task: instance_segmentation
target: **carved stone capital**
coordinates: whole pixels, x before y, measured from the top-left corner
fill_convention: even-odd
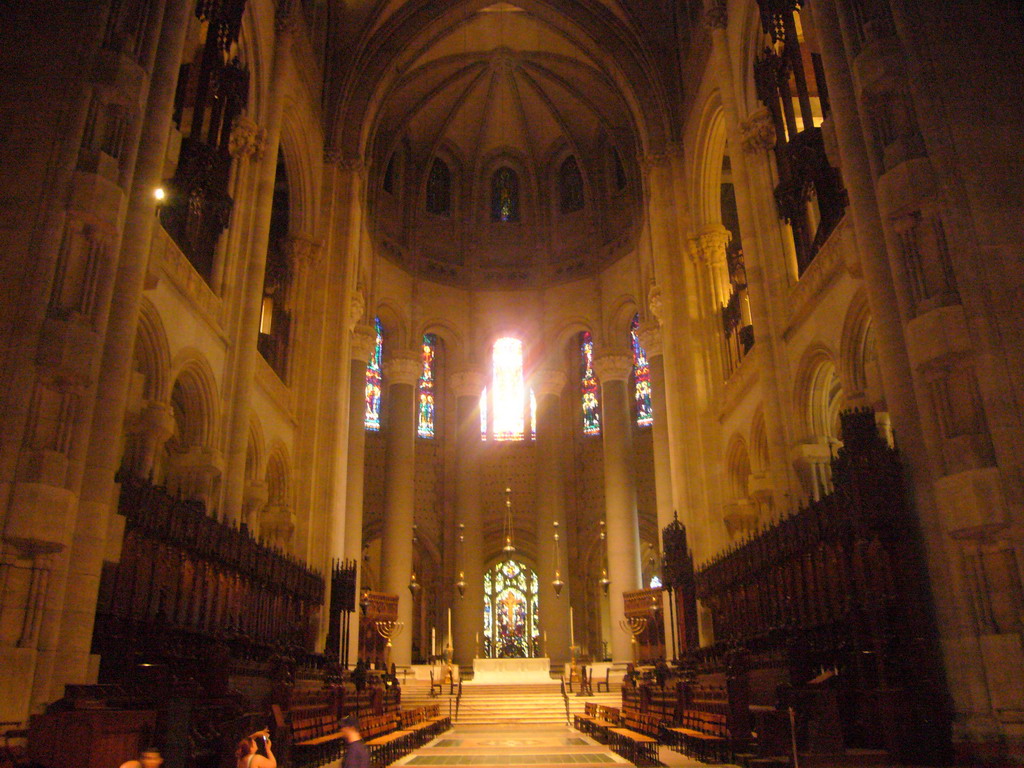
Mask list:
[[[451,374],[448,379],[448,384],[457,397],[471,397],[478,398],[482,393],[485,383],[485,377],[482,372],[476,369],[464,369]]]
[[[295,266],[301,269],[317,267],[321,261],[322,248],[320,243],[300,236],[293,236],[285,239],[283,243],[285,253]]]
[[[638,338],[649,360],[655,357],[663,356],[663,344],[662,331],[660,324],[649,321],[645,321],[640,324],[638,331]]]
[[[253,120],[244,114],[240,114],[234,120],[231,129],[228,148],[232,157],[239,158],[252,158],[259,159],[263,154],[266,144],[266,131]]]
[[[750,114],[747,119],[741,121],[739,127],[742,138],[741,142],[744,151],[750,154],[754,154],[774,149],[777,138],[775,128],[771,115],[767,107],[762,107]]]
[[[632,372],[634,361],[632,355],[624,352],[609,351],[594,357],[594,371],[599,380],[603,383],[614,381],[626,381]]]
[[[352,330],[352,337],[351,356],[352,360],[367,364],[376,347],[376,331],[374,327],[360,324],[355,324]]]
[[[357,324],[361,321],[364,315],[366,306],[366,302],[362,289],[356,288],[352,293],[350,301],[349,312],[347,318],[347,324],[350,329],[354,329]]]
[[[694,258],[712,265],[726,262],[726,247],[732,238],[732,233],[722,225],[711,225],[691,240]]]
[[[705,5],[705,24],[711,29],[726,29],[728,22],[727,4],[725,0],[706,0]]]
[[[403,350],[397,350],[383,363],[383,376],[387,385],[403,385],[416,386],[422,373],[422,362],[419,356],[415,353]]]
[[[660,324],[663,322],[663,315],[664,307],[662,293],[660,287],[652,283],[648,295],[648,308],[653,318]]]
[[[139,432],[161,445],[174,434],[176,424],[172,407],[167,403],[151,401],[139,415],[137,424]]]
[[[548,395],[552,395],[558,397],[562,394],[568,384],[568,377],[563,371],[555,369],[542,369],[535,372],[532,377],[532,381],[535,392],[538,399]]]

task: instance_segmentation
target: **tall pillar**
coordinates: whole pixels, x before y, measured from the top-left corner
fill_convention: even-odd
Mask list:
[[[565,492],[564,485],[565,469],[561,461],[561,396],[568,383],[567,375],[561,370],[540,370],[533,378],[537,400],[536,469],[535,501],[540,630],[546,635],[546,654],[550,657],[553,668],[559,668],[570,659],[569,610],[571,592],[568,582],[567,542],[565,524]],[[559,533],[559,577],[564,583],[560,595],[556,595],[552,583],[555,578],[555,522]]]
[[[391,660],[399,666],[411,665],[413,621],[413,599],[408,589],[413,565],[413,546],[416,413],[415,408],[415,390],[422,368],[421,360],[413,352],[398,350],[384,363],[383,376],[388,385],[386,405],[387,413],[385,495],[381,573],[384,592],[398,596],[398,619],[405,627],[393,642]]]
[[[348,451],[344,468],[339,467],[339,471],[344,471],[346,476],[344,508],[337,503],[332,511],[332,543],[337,535],[343,539],[343,547],[334,546],[333,556],[356,562],[354,593],[358,597],[361,591],[361,567],[362,563],[365,448],[366,370],[376,342],[376,331],[372,326],[358,325],[353,329],[349,373]],[[359,623],[357,613],[350,625],[348,663],[353,666],[358,659]]]
[[[972,593],[972,582],[986,584],[976,571],[968,539],[980,532],[990,553],[999,527],[989,524],[1003,512],[997,485],[988,481],[994,468],[975,466],[960,472],[944,465],[943,437],[939,426],[952,403],[937,409],[929,396],[944,383],[941,378],[972,357],[965,348],[951,355],[945,347],[949,340],[966,340],[957,303],[928,310],[915,304],[893,211],[888,208],[893,200],[912,207],[920,191],[934,188],[917,182],[929,167],[927,157],[901,161],[901,154],[878,152],[866,106],[860,111],[848,53],[855,35],[832,0],[815,3],[814,22],[822,44],[822,62],[828,81],[834,127],[852,214],[877,344],[880,374],[897,441],[909,465],[908,475],[914,485],[914,504],[926,543],[937,621],[946,662],[947,682],[955,711],[955,740],[998,740],[1003,737],[994,704],[1003,698],[1005,711],[1020,707],[1020,685],[1004,686],[1005,675],[991,673],[986,631],[978,625],[990,593],[986,585]],[[976,419],[977,434],[960,435],[952,454],[965,462],[977,455],[969,440],[988,437],[983,418]],[[869,61],[870,51],[861,51],[857,71],[903,73],[902,66],[886,60],[884,68]],[[977,385],[972,374],[954,383],[952,400],[971,398]],[[873,44],[874,52],[897,51],[890,36],[885,45]],[[1020,646],[1016,637],[1010,646],[1020,667]],[[902,172],[897,165],[913,168],[916,173]]]
[[[252,234],[249,244],[250,252],[241,276],[241,313],[235,336],[234,389],[230,412],[224,492],[224,511],[228,520],[240,521],[245,481],[244,474],[251,406],[258,352],[257,343],[262,306],[266,259],[270,235],[270,227],[283,114],[283,100],[296,19],[292,17],[292,4],[284,4],[279,11],[275,25],[276,33],[271,79],[268,90],[266,114],[266,142],[257,182]]]
[[[622,593],[641,588],[640,548],[630,420],[632,400],[629,396],[627,382],[633,366],[633,356],[624,353],[610,352],[595,358],[593,367],[602,387],[602,436],[605,484],[608,574],[611,583],[609,591],[612,659],[617,662],[632,661],[632,638],[619,624],[625,619]]]
[[[647,357],[650,374],[652,409],[654,420],[652,428],[656,507],[659,551],[661,546],[661,531],[673,521],[672,482],[668,443],[668,427],[665,406],[665,381],[662,332],[658,323],[649,321],[641,324],[638,335]],[[671,621],[663,622],[666,653],[672,648]],[[663,612],[666,617],[670,615],[666,596]]]
[[[457,439],[455,506],[456,521],[461,527],[462,540],[456,543],[454,571],[466,583],[463,597],[454,596],[454,653],[456,661],[460,666],[469,666],[477,652],[477,637],[483,643],[483,603],[484,539],[479,480],[481,451],[480,400],[485,377],[477,370],[455,372],[449,379],[449,385],[456,395]],[[437,595],[436,600],[444,602],[442,595]]]

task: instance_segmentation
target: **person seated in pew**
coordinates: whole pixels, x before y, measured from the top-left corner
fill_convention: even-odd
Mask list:
[[[340,731],[346,742],[346,748],[341,768],[370,768],[370,758],[368,749],[360,733],[358,717],[349,716],[340,721]]]

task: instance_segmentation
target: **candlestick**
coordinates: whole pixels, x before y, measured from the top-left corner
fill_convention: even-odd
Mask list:
[[[452,633],[451,610],[449,606],[447,615],[448,623],[448,639],[449,645],[451,645]]]
[[[436,628],[432,627],[431,630],[431,656],[434,657],[436,656]]]
[[[570,645],[575,647],[574,630],[574,618],[573,609],[571,605],[570,608]]]

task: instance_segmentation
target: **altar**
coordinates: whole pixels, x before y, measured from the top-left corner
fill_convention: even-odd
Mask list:
[[[498,684],[535,683],[551,683],[550,668],[550,659],[546,657],[538,658],[473,658],[473,681],[465,681],[467,685],[474,683]]]

